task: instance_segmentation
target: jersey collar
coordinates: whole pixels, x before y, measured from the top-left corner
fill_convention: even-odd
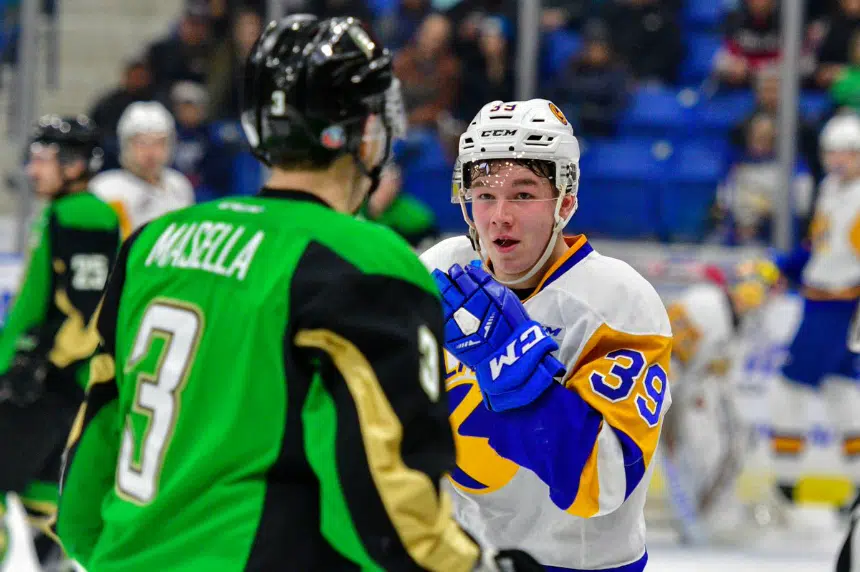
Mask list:
[[[585,235],[576,235],[572,236],[565,236],[564,239],[569,248],[550,268],[544,275],[532,293],[525,301],[533,297],[558,279],[592,252],[593,248],[588,242]]]
[[[307,191],[294,189],[274,189],[267,187],[263,187],[258,194],[259,197],[312,202],[317,203],[328,208],[333,208],[329,204],[319,197]]]

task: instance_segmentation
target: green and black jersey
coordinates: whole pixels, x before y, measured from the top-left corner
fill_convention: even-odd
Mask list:
[[[0,336],[0,373],[6,372],[18,350],[44,352],[59,369],[60,374],[67,373],[85,387],[85,368],[73,367],[96,349],[97,338],[87,335],[87,327],[98,305],[121,242],[118,218],[111,208],[89,192],[78,192],[59,197],[47,204],[33,229],[25,275]]]
[[[98,319],[104,352],[94,357],[87,401],[73,429],[60,499],[58,531],[67,552],[92,571],[161,570],[209,571],[472,570],[479,550],[453,521],[449,499],[438,490],[439,478],[454,465],[454,446],[440,373],[442,310],[432,278],[405,242],[388,229],[336,212],[308,193],[264,190],[260,196],[220,200],[166,215],[137,231],[124,244]]]

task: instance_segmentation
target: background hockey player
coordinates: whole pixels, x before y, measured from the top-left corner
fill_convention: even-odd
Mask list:
[[[0,440],[0,491],[17,491],[35,522],[45,528],[55,515],[61,454],[76,411],[83,398],[88,370],[80,362],[95,350],[97,340],[86,328],[97,306],[119,247],[120,239],[117,215],[110,208],[87,190],[90,178],[99,168],[103,152],[98,145],[99,135],[93,123],[84,117],[66,118],[50,115],[40,119],[28,149],[27,169],[35,192],[47,202],[32,232],[26,272],[0,338],[0,430],[6,437]],[[43,556],[50,548],[50,539],[43,539],[38,543]]]
[[[169,167],[174,152],[176,132],[174,119],[162,104],[154,102],[136,102],[129,105],[120,118],[117,130],[122,168],[105,171],[94,178],[91,185],[93,192],[114,208],[120,218],[124,238],[145,223],[171,211],[194,204],[194,194],[192,185],[184,175]]]
[[[668,317],[658,294],[645,279],[624,262],[598,254],[583,235],[564,237],[561,232],[577,208],[579,145],[566,118],[551,101],[538,100],[492,103],[485,105],[461,137],[454,177],[455,196],[470,227],[470,237],[455,237],[442,242],[421,255],[441,286],[446,313],[445,339],[450,415],[457,445],[457,468],[451,475],[458,521],[492,544],[513,544],[532,553],[549,570],[643,571],[647,561],[643,508],[664,413],[671,403],[667,380],[672,342]]]
[[[822,181],[809,234],[809,248],[778,262],[784,274],[800,283],[804,306],[802,320],[788,351],[788,356],[773,392],[772,415],[773,437],[772,447],[780,488],[787,499],[792,500],[799,463],[805,449],[808,426],[807,407],[812,393],[821,391],[830,418],[842,440],[842,452],[853,482],[860,483],[860,377],[857,367],[858,345],[851,347],[850,340],[858,340],[857,320],[852,324],[860,291],[860,119],[851,114],[836,116],[827,123],[821,134],[821,146],[827,177]]]
[[[64,475],[58,529],[66,549],[89,570],[314,571],[361,570],[465,572],[473,569],[538,570],[538,565],[521,551],[482,551],[454,522],[448,496],[438,492],[438,481],[456,460],[441,376],[442,309],[432,278],[406,243],[390,231],[352,216],[375,185],[389,153],[393,122],[387,105],[391,84],[391,56],[358,20],[297,15],[270,24],[250,53],[247,65],[242,122],[255,154],[272,168],[272,177],[259,196],[216,201],[169,214],[140,228],[125,243],[107,289],[98,324],[104,351],[95,359],[88,397],[75,428]]]
[[[747,318],[764,304],[780,282],[780,271],[769,260],[750,260],[740,263],[728,279],[718,268],[710,268],[709,279],[689,288],[670,304],[667,310],[672,327],[673,341],[671,376],[673,407],[667,414],[662,451],[664,474],[675,525],[686,542],[719,541],[740,541],[743,536],[750,536],[756,523],[737,499],[735,487],[744,464],[750,432],[738,413],[731,376]]]

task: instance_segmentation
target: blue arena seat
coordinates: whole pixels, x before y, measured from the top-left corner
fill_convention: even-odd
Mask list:
[[[657,238],[660,228],[656,198],[658,194],[656,181],[631,181],[600,179],[584,173],[580,185],[578,210],[572,220],[571,229],[576,232],[582,232],[595,237],[607,237],[623,239],[642,239]]]
[[[726,13],[725,6],[718,0],[687,0],[683,10],[684,23],[689,28],[708,30],[714,30],[720,25],[724,18]]]
[[[696,124],[703,129],[712,132],[725,136],[730,129],[741,121],[755,109],[755,99],[751,90],[740,90],[736,92],[716,95],[710,99],[701,102],[696,111]]]
[[[692,118],[692,113],[690,108],[680,102],[677,92],[671,89],[648,87],[636,91],[631,98],[630,105],[621,115],[619,122],[619,132],[624,135],[634,135],[658,137],[669,137],[688,128]]]
[[[722,45],[722,38],[715,34],[703,33],[690,35],[687,41],[687,53],[681,67],[681,81],[685,84],[697,84],[707,78],[711,73],[714,58]]]
[[[666,161],[656,156],[651,139],[631,138],[614,141],[599,141],[592,144],[588,150],[583,153],[580,163],[583,175],[593,179],[616,181],[630,181],[639,182],[653,180],[659,180],[665,176]]]
[[[558,30],[549,33],[544,36],[543,57],[542,68],[546,78],[553,78],[559,75],[573,56],[579,52],[582,46],[582,39],[579,34],[566,30]]]

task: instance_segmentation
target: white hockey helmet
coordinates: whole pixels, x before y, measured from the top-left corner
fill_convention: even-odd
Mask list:
[[[160,103],[156,101],[134,102],[127,107],[119,119],[117,130],[117,135],[119,142],[121,159],[125,154],[127,142],[133,136],[146,133],[164,134],[168,137],[169,155],[172,156],[176,135],[175,121],[169,111]]]
[[[820,139],[820,146],[823,152],[840,151],[860,151],[860,118],[852,112],[850,113],[838,114],[828,121],[821,132]]]
[[[452,184],[452,202],[459,203],[475,249],[486,265],[487,260],[483,253],[475,225],[468,213],[466,205],[472,198],[468,173],[472,164],[477,161],[500,159],[548,161],[554,167],[552,180],[559,192],[554,213],[555,221],[552,233],[542,256],[526,274],[517,280],[502,282],[507,285],[516,285],[532,278],[545,264],[551,253],[558,237],[576,210],[579,179],[579,167],[580,149],[571,125],[556,105],[546,99],[533,99],[526,101],[494,101],[485,105],[471,122],[459,141],[459,153],[454,170]],[[563,198],[569,195],[573,197],[574,203],[570,213],[565,218],[560,215]]]

